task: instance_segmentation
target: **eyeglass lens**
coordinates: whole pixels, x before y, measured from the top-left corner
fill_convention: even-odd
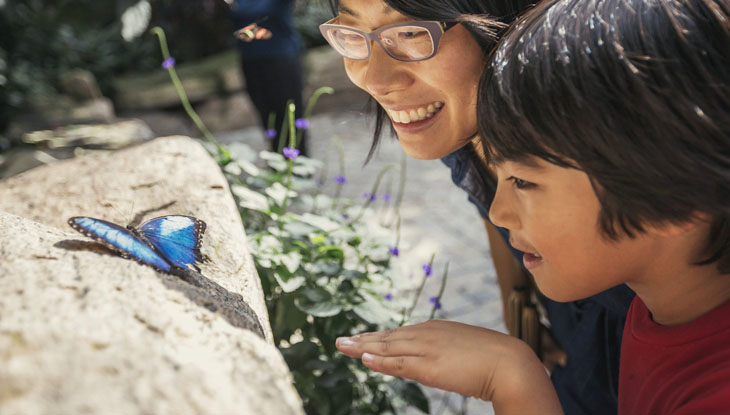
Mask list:
[[[434,50],[434,45],[430,31],[425,28],[417,26],[398,26],[381,31],[378,35],[379,42],[389,55],[397,59],[406,60],[419,60],[430,56]],[[345,28],[329,28],[328,33],[333,45],[338,52],[349,59],[368,59],[368,39],[361,33]]]

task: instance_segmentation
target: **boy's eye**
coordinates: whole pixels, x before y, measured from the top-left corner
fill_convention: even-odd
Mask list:
[[[519,189],[524,189],[528,188],[536,186],[534,185],[536,184],[521,179],[513,176],[512,176],[507,179],[507,180],[512,181],[515,187]]]

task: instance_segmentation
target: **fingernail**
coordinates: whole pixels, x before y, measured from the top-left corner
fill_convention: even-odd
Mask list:
[[[341,346],[346,346],[344,347],[352,346],[356,343],[349,338],[347,337],[341,337],[336,340],[336,345]]]
[[[361,358],[364,363],[370,363],[374,360],[374,356],[368,353],[363,353]]]

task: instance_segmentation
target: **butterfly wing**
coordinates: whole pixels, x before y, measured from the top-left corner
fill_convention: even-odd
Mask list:
[[[200,250],[203,235],[206,228],[205,222],[191,216],[172,215],[155,218],[145,223],[137,230],[139,234],[153,245],[158,252],[171,264],[186,269],[188,265],[199,271],[195,263],[201,261],[202,257]]]
[[[157,269],[165,272],[169,272],[171,268],[170,264],[152,248],[143,241],[138,238],[130,231],[118,225],[103,220],[87,217],[71,217],[68,222],[71,227],[83,234],[106,246],[125,257],[131,257],[140,262],[151,266]]]

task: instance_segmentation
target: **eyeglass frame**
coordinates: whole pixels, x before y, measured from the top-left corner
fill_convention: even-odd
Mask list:
[[[345,58],[353,60],[366,60],[370,58],[371,54],[371,45],[374,40],[384,50],[388,56],[398,61],[405,62],[416,62],[431,59],[438,51],[440,40],[444,33],[460,22],[432,21],[418,21],[406,22],[383,26],[369,33],[353,27],[344,25],[335,24],[331,23],[339,17],[334,18],[320,25],[319,28],[320,32],[331,47]],[[378,35],[384,31],[390,29],[405,26],[415,26],[427,29],[431,37],[433,45],[433,50],[431,54],[423,58],[415,59],[405,59],[399,58],[391,54],[386,47],[384,47]],[[363,58],[351,58],[344,55],[334,46],[327,34],[328,30],[339,28],[350,30],[361,35],[365,38],[367,47],[367,56]]]

